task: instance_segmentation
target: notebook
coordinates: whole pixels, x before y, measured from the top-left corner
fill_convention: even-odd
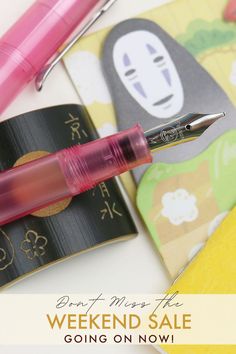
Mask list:
[[[182,294],[235,294],[236,290],[235,276],[236,268],[235,260],[236,254],[236,240],[235,236],[236,228],[235,220],[236,216],[236,208],[233,209],[213,234],[212,238],[207,242],[206,246],[199,254],[182,275],[169,290],[169,293],[174,293],[177,291]],[[236,345],[191,345],[174,345],[172,346],[164,346],[163,349],[165,354],[188,354],[192,353],[201,354],[224,354],[222,353],[233,354],[236,352]],[[156,348],[159,353],[163,353],[163,351],[158,347]]]
[[[235,57],[236,35],[235,25],[224,22],[223,16],[226,0],[177,0],[141,14],[134,20],[136,27],[138,20],[143,27],[145,22],[151,22],[150,27],[159,27],[163,38],[171,38],[176,41],[177,58],[183,74],[185,68],[191,71],[187,64],[193,64],[193,76],[204,78],[202,89],[198,91],[206,100],[209,96],[210,107],[204,99],[204,104],[200,105],[201,110],[210,109],[225,110],[230,117],[230,122],[222,125],[217,129],[213,126],[214,134],[208,133],[208,136],[197,143],[199,150],[192,156],[191,149],[182,149],[177,160],[180,165],[173,163],[172,154],[167,151],[163,152],[161,161],[146,176],[147,167],[143,167],[133,172],[137,185],[144,178],[138,198],[138,207],[156,245],[162,256],[171,276],[175,278],[203,246],[211,233],[211,229],[221,221],[233,205],[233,201],[225,195],[226,203],[220,203],[214,189],[215,181],[208,165],[215,147],[217,159],[217,146],[222,145],[221,135],[233,127],[235,114],[236,96],[236,68]],[[120,129],[128,124],[132,125],[138,115],[126,115],[125,112],[132,112],[133,106],[137,106],[133,97],[129,97],[129,108],[122,101],[124,94],[120,84],[116,91],[116,86],[111,90],[109,61],[104,60],[104,45],[113,30],[115,39],[118,34],[129,30],[133,25],[125,21],[116,28],[112,27],[106,28],[83,39],[72,49],[65,59],[65,65],[78,93],[88,109],[102,135],[110,134],[116,130],[117,122]],[[197,211],[204,214],[204,205],[207,212],[204,218],[192,223],[187,220],[185,215],[181,215],[181,225],[177,227],[169,223],[170,218],[157,218],[162,209],[161,201],[162,195],[168,192],[173,193],[182,188],[183,184],[191,200],[198,202]],[[184,101],[188,110],[199,108],[199,103],[191,93],[190,101]],[[150,213],[150,207],[154,202],[151,198],[154,189],[158,191],[156,197],[157,203],[156,208],[158,213]],[[136,190],[130,181],[125,185],[134,198]],[[202,185],[201,177],[207,190],[198,191],[197,184]],[[197,154],[202,162],[196,169]],[[114,102],[115,94],[121,98],[121,102]],[[228,136],[223,138],[226,149]],[[181,62],[180,47],[184,48]],[[173,191],[168,189],[169,185],[176,187]],[[178,249],[178,257],[176,257],[174,249]],[[82,72],[78,69],[82,67],[87,68]],[[143,111],[138,109],[133,111],[138,113]],[[192,92],[195,85],[192,79]],[[215,142],[214,148],[208,145]],[[219,143],[214,140],[218,137]],[[167,234],[173,239],[168,239]],[[191,77],[185,80],[191,81]],[[228,152],[230,159],[232,154]]]

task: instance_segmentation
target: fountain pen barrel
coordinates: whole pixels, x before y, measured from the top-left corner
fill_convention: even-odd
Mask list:
[[[52,154],[25,164],[0,173],[0,225],[3,225],[24,216],[32,213],[37,210],[70,196],[70,192],[63,174],[61,170],[57,154]]]
[[[57,152],[1,173],[0,174],[0,225],[6,224],[66,198],[71,197],[86,191],[94,187],[101,182],[118,175],[135,167],[152,161],[151,155],[141,126],[138,125],[133,128],[106,138],[98,140],[82,145],[77,145],[71,148]]]

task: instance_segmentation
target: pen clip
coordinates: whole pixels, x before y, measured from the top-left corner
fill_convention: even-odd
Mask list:
[[[106,11],[110,9],[110,7],[118,0],[107,0],[105,3],[98,11],[85,25],[71,40],[66,46],[55,58],[55,59],[44,66],[37,75],[35,81],[35,86],[37,91],[41,91],[47,78],[55,67],[68,52],[84,35]]]

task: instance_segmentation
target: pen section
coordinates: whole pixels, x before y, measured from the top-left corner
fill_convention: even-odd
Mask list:
[[[119,175],[145,163],[151,162],[152,158],[142,127],[137,125],[120,133],[79,146],[74,147],[57,153],[58,159],[60,161],[61,169],[62,170],[72,195],[75,195],[84,192],[113,177]]]

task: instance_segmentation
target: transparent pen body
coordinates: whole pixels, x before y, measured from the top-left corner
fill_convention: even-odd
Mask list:
[[[88,190],[102,182],[145,163],[151,162],[152,158],[142,128],[138,125],[133,128],[109,137],[97,140],[87,144],[75,146],[44,157],[4,172],[0,173],[0,226],[8,223],[68,197],[72,197]]]

